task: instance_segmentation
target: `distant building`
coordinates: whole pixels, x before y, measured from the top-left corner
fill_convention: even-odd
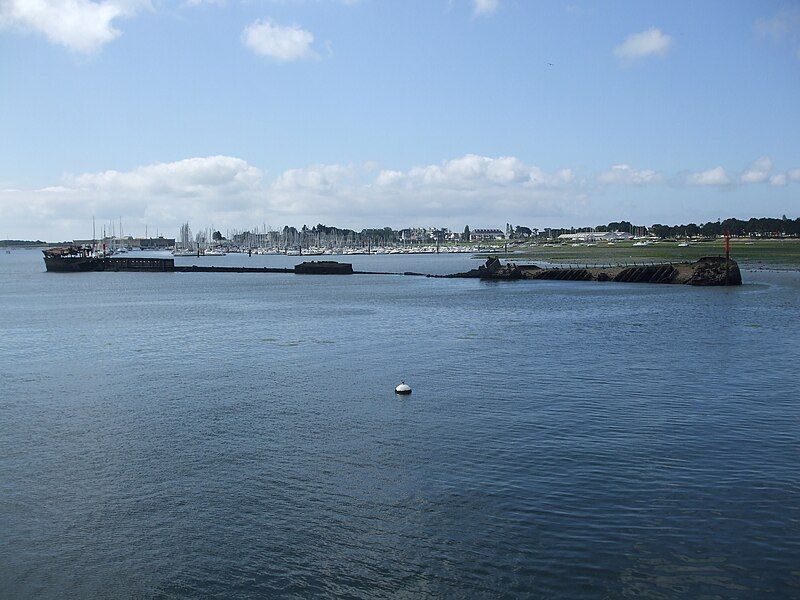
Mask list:
[[[505,235],[500,229],[475,229],[470,231],[470,241],[501,240],[505,239]]]
[[[633,239],[634,236],[627,232],[614,231],[610,232],[590,231],[577,233],[563,234],[559,235],[558,239],[565,242],[569,241],[574,242],[621,241]]]
[[[162,250],[171,248],[175,246],[175,239],[160,236],[156,238],[134,238],[129,236],[124,238],[114,237],[106,237],[101,239],[91,240],[92,239],[73,240],[73,244],[77,246],[90,246],[94,245],[98,248],[106,247],[112,249],[123,247],[131,249],[152,250]]]
[[[396,234],[402,242],[435,243],[438,239],[442,239],[447,230],[441,230],[433,227],[427,228],[418,227],[414,228],[408,228],[397,231]]]
[[[142,250],[161,250],[171,248],[175,246],[175,238],[165,238],[160,236],[156,238],[135,238],[133,241],[133,246],[138,247]]]

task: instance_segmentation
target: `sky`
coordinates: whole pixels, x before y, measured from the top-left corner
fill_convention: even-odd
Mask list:
[[[60,240],[91,237],[91,220],[123,222],[125,233],[176,235],[180,222],[223,230],[323,224],[354,228],[388,226],[504,227],[506,223],[534,227],[595,225],[625,219],[641,225],[699,222],[729,217],[800,215],[800,1],[598,2],[582,0],[0,0],[0,238]]]

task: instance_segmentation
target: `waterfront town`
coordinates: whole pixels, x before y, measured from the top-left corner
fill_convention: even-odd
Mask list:
[[[372,228],[357,230],[321,225],[296,227],[288,226],[276,229],[263,224],[243,230],[230,229],[223,232],[213,226],[193,231],[188,222],[180,226],[176,237],[124,235],[122,223],[111,221],[102,226],[96,237],[49,243],[40,241],[0,240],[0,246],[58,245],[70,244],[112,253],[123,253],[133,251],[170,251],[177,256],[213,256],[228,253],[310,255],[451,252],[472,252],[490,249],[516,250],[530,247],[613,245],[627,242],[640,247],[670,240],[684,246],[721,239],[727,231],[732,238],[763,239],[796,238],[800,236],[800,218],[783,218],[726,219],[700,224],[668,226],[659,224],[647,226],[620,221],[592,227],[538,228],[507,223],[503,228],[465,226],[462,232],[444,227]]]

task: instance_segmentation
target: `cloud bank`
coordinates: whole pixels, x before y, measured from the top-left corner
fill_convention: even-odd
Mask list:
[[[739,186],[768,185],[779,187],[800,183],[800,168],[774,174],[771,158],[762,156],[735,177],[721,166],[699,171],[687,171],[671,177],[652,169],[641,169],[622,163],[596,173],[585,173],[569,167],[549,171],[512,156],[491,157],[469,154],[449,160],[403,169],[382,168],[374,163],[348,164],[319,164],[286,170],[271,177],[242,158],[227,156],[209,156],[146,165],[127,171],[110,170],[66,176],[57,184],[34,190],[0,190],[0,218],[10,235],[62,239],[85,236],[93,215],[100,222],[124,218],[126,231],[143,231],[145,223],[170,235],[183,220],[220,227],[246,227],[267,222],[277,225],[325,222],[354,227],[382,225],[439,224],[463,227],[463,223],[503,223],[508,220],[576,222],[597,197],[631,188],[639,195],[644,188],[660,186],[678,194],[681,187],[692,186],[729,190]]]
[[[208,156],[142,166],[129,171],[114,170],[65,176],[58,184],[35,190],[0,190],[0,217],[18,236],[17,230],[29,231],[28,237],[66,238],[83,235],[93,216],[99,221],[124,219],[127,231],[143,229],[145,223],[172,231],[184,220],[224,227],[239,227],[268,222],[295,223],[320,221],[352,226],[438,222],[466,219],[481,220],[492,214],[505,216],[526,214],[565,215],[585,201],[584,182],[569,169],[547,171],[513,157],[489,157],[469,154],[459,158],[403,170],[382,169],[373,163],[353,164],[319,164],[288,170],[271,177],[241,158],[226,156]]]

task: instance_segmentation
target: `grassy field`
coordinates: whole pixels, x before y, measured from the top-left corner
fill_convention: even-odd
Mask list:
[[[659,262],[674,262],[693,261],[705,256],[724,256],[724,244],[721,239],[710,242],[699,242],[687,247],[678,247],[678,242],[659,242],[646,246],[635,246],[629,242],[610,245],[599,243],[595,246],[573,246],[569,245],[550,247],[536,246],[517,248],[515,252],[504,254],[502,245],[496,245],[497,252],[493,252],[482,244],[480,255],[489,254],[519,261],[543,261],[555,263],[590,265]],[[800,240],[794,239],[784,240],[731,240],[731,256],[744,268],[769,268],[800,269]]]

